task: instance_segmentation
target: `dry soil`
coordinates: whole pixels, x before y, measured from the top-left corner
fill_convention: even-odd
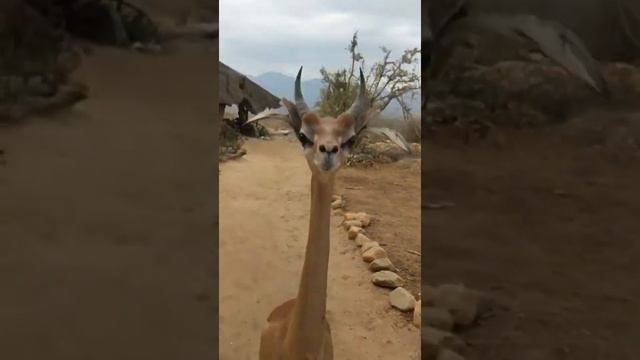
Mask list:
[[[5,151],[0,166],[0,320],[0,357],[14,360],[47,359],[122,359],[213,359],[217,351],[216,323],[215,257],[217,176],[215,167],[217,142],[214,123],[217,110],[213,103],[217,82],[217,53],[151,56],[116,50],[96,49],[76,75],[90,86],[90,97],[73,110],[44,118],[34,118],[19,126],[0,128],[0,148]]]
[[[238,160],[226,162],[220,168],[220,360],[255,360],[258,352],[260,334],[268,315],[274,307],[295,296],[305,248],[308,222],[310,173],[296,138],[274,140],[249,140],[244,146],[249,153]],[[337,215],[333,218],[328,297],[328,319],[332,328],[335,358],[348,360],[371,359],[419,359],[419,331],[400,313],[388,304],[388,291],[374,287],[370,281],[370,274],[355,245],[338,225],[341,220]],[[344,192],[343,187],[356,172],[345,170],[336,187],[336,193]],[[411,204],[394,204],[399,207],[406,206],[417,220],[420,208]],[[367,177],[357,185],[366,187],[378,180],[374,176],[360,175]],[[415,226],[411,239],[419,238],[419,226]],[[393,226],[382,218],[376,227]],[[384,202],[379,214],[385,214],[389,202]],[[416,176],[413,192],[419,184]],[[384,197],[384,193],[376,193],[376,198]]]
[[[446,134],[440,134],[428,140],[427,157],[423,171],[423,201],[451,201],[457,206],[441,211],[425,211],[423,218],[423,242],[426,255],[424,283],[459,282],[495,295],[509,309],[462,333],[471,345],[467,354],[469,359],[607,359],[630,360],[638,358],[640,332],[638,299],[640,295],[640,244],[638,240],[640,205],[640,167],[637,144],[629,141],[632,136],[638,139],[639,115],[601,111],[553,128],[516,131],[498,130],[491,139],[464,145],[460,139]]]

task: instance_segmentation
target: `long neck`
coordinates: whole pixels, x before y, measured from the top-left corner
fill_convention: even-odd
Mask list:
[[[326,308],[328,267],[330,248],[330,212],[334,181],[333,177],[321,178],[312,174],[311,183],[311,202],[309,234],[299,288],[287,336],[286,342],[293,348],[299,348],[301,343],[311,347],[318,346],[324,329],[323,324]]]

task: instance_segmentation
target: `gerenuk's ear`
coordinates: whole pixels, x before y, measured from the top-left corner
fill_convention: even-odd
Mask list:
[[[289,114],[288,121],[289,124],[297,135],[299,133],[301,128],[302,120],[301,116],[295,104],[291,102],[285,98],[282,98],[282,103],[286,108]]]

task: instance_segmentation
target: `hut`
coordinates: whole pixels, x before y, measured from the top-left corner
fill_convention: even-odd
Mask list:
[[[280,107],[280,99],[251,80],[246,76],[242,74],[223,63],[219,61],[219,118],[222,120],[226,106],[237,105],[239,121],[242,125],[248,118],[249,112],[255,114],[268,108],[276,108]]]

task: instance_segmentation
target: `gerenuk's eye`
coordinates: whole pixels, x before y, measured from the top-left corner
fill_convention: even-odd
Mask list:
[[[310,140],[304,133],[300,132],[298,135],[298,138],[304,148],[310,147],[313,146],[313,141]]]

